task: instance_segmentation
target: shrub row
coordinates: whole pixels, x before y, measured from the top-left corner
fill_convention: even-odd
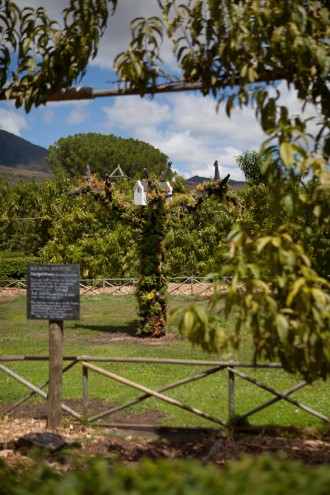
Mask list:
[[[28,256],[10,257],[0,254],[0,280],[15,280],[26,279],[27,268],[27,264],[34,263],[38,263],[39,259],[36,257]]]
[[[330,471],[327,465],[308,468],[299,462],[276,458],[264,455],[258,458],[246,457],[239,461],[230,462],[221,469],[215,466],[204,466],[194,461],[161,460],[157,462],[146,460],[127,468],[119,463],[110,465],[106,460],[99,458],[92,459],[89,464],[61,474],[51,468],[40,465],[36,469],[26,468],[15,469],[0,463],[0,493],[8,495],[55,495],[59,494],[82,495],[140,495],[144,494],[171,495],[217,495],[221,494],[232,495],[328,495],[330,483]]]

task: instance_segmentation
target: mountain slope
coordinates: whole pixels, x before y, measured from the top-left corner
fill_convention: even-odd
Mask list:
[[[49,151],[37,145],[35,145],[13,134],[3,130],[0,130],[0,165],[7,167],[21,168],[26,170],[49,173],[50,172],[50,168],[46,160]]]
[[[198,176],[194,176],[186,180],[186,187],[191,190],[192,189],[196,188],[197,185],[210,180],[210,178],[202,177]],[[246,184],[246,182],[242,181],[238,181],[230,179],[229,179],[228,183],[231,187],[235,189],[239,189],[243,188]]]

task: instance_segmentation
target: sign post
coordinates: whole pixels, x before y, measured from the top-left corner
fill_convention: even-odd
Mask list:
[[[49,376],[48,399],[48,416],[47,427],[52,430],[56,430],[61,424],[62,384],[64,320],[80,320],[80,265],[62,265],[58,264],[46,265],[32,264],[27,266],[27,319],[49,319]]]
[[[49,375],[48,398],[48,407],[47,426],[50,430],[54,430],[61,425],[62,384],[63,352],[63,321],[59,320],[49,320]]]

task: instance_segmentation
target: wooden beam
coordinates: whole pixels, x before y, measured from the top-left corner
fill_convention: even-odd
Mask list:
[[[51,430],[56,430],[61,424],[62,382],[63,354],[63,329],[64,325],[62,320],[49,320],[49,377],[48,400],[48,416],[47,427]]]
[[[201,82],[185,82],[187,81],[170,82],[144,88],[142,93],[140,89],[127,87],[121,88],[96,90],[91,87],[84,86],[78,87],[72,87],[55,91],[51,91],[45,95],[45,99],[44,103],[60,101],[86,100],[104,97],[114,97],[134,95],[140,96],[166,93],[171,93],[193,91],[204,91],[210,92],[214,89],[223,89],[228,87],[232,87],[232,82],[228,83],[228,78],[218,80],[216,84],[209,88],[205,87]],[[14,100],[25,93],[18,88],[14,88],[8,97],[5,93],[6,89],[0,89],[0,100]],[[285,78],[269,73],[253,83],[260,83],[269,84],[276,81]],[[239,85],[241,79],[237,76],[235,84]],[[244,85],[250,85],[247,81]]]

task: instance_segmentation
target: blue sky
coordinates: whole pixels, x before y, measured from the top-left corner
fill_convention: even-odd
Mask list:
[[[232,179],[239,180],[244,178],[236,163],[235,157],[246,151],[258,150],[265,137],[256,119],[252,108],[236,109],[229,119],[222,107],[217,114],[215,100],[210,97],[204,97],[197,93],[160,94],[153,98],[134,96],[103,98],[73,102],[54,102],[25,113],[24,109],[15,109],[13,102],[0,102],[0,128],[13,133],[35,144],[47,148],[61,138],[80,133],[93,132],[137,139],[148,143],[165,153],[173,163],[174,169],[187,178],[196,175],[211,177],[214,173],[213,161],[218,160],[221,178],[230,173]],[[86,76],[78,85],[91,86],[95,89],[113,89],[109,82],[117,79],[112,69],[113,57],[126,48],[129,41],[129,21],[137,16],[148,16],[160,14],[155,0],[119,0],[117,12],[110,22],[109,28],[101,43],[97,58],[90,64]],[[30,0],[16,0],[19,5],[44,6],[51,17],[57,18],[62,10],[68,5],[69,0]],[[300,107],[294,93],[282,83],[280,87],[283,101],[294,112],[298,114]],[[164,55],[166,64],[173,67],[174,62],[170,49],[164,44]]]

